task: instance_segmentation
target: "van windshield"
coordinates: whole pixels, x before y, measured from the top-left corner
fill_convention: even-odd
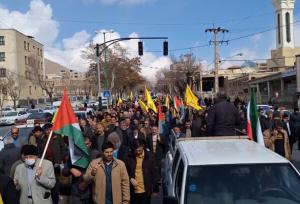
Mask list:
[[[189,166],[187,177],[185,203],[188,204],[240,204],[284,204],[300,204],[300,178],[293,168],[288,164],[271,164],[239,165],[195,166]]]

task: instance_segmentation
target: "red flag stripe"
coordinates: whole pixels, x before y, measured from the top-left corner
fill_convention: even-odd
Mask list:
[[[78,120],[73,110],[69,100],[68,97],[67,91],[65,88],[63,97],[61,103],[61,104],[58,110],[55,120],[53,124],[52,130],[55,131],[56,131],[62,128],[67,125],[72,125],[70,124],[78,123]]]

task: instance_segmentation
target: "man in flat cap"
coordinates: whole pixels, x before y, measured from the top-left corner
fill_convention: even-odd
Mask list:
[[[37,203],[48,204],[52,204],[51,194],[51,190],[54,186],[56,182],[53,166],[51,162],[47,160],[43,160],[41,168],[39,165],[40,160],[37,155],[38,155],[38,150],[36,146],[32,145],[24,145],[21,150],[21,155],[22,153],[25,162],[17,166],[14,176],[14,180],[16,187],[20,192],[20,204],[30,204]]]

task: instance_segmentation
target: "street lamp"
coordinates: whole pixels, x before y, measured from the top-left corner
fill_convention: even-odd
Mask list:
[[[97,63],[98,77],[98,91],[99,103],[100,105],[101,97],[101,79],[100,68],[101,56],[100,56]],[[109,33],[114,33],[114,31],[112,30],[108,30],[110,31],[95,31],[96,34],[102,33],[104,38],[104,43],[106,43],[106,34]],[[104,59],[104,72],[105,74],[106,58],[106,49],[104,53],[105,54]]]

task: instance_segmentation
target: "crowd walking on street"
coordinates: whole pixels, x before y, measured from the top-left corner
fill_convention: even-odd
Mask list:
[[[147,100],[153,100],[155,107],[145,107],[140,104],[137,97],[111,106],[107,109],[95,109],[96,115],[89,114],[87,118],[76,118],[82,135],[83,146],[87,153],[87,165],[78,165],[85,153],[77,143],[72,143],[69,136],[62,135],[52,129],[56,128],[55,124],[35,125],[30,135],[20,135],[17,127],[11,127],[11,136],[5,139],[4,149],[0,151],[0,204],[44,204],[61,203],[84,204],[94,203],[99,204],[150,204],[153,197],[163,193],[162,182],[164,175],[163,163],[171,144],[179,139],[194,137],[247,135],[247,102],[237,99],[230,101],[224,92],[220,92],[215,99],[199,99],[197,106],[192,106],[178,96],[171,97],[167,95]],[[292,148],[295,144],[300,150],[300,111],[296,107],[292,113],[283,112],[275,106],[267,112],[258,108],[257,112],[262,130],[265,146],[291,161]],[[78,135],[77,129],[72,129],[71,135]]]

